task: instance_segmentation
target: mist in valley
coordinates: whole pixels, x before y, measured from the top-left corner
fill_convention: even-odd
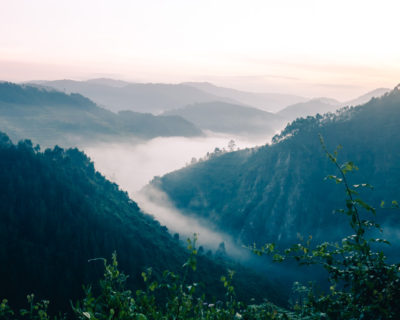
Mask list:
[[[224,242],[226,253],[240,260],[248,260],[251,255],[248,250],[236,245],[230,235],[216,231],[207,223],[179,212],[169,200],[167,195],[161,191],[147,185],[155,176],[161,176],[167,173],[181,168],[190,164],[194,158],[198,160],[206,157],[207,153],[212,153],[216,148],[228,150],[231,139],[235,142],[235,150],[264,145],[270,141],[273,136],[255,136],[251,137],[237,136],[207,132],[206,136],[193,138],[177,137],[159,137],[148,141],[138,142],[133,139],[131,143],[107,143],[83,148],[85,152],[95,164],[96,169],[112,181],[118,184],[122,190],[127,191],[130,197],[137,202],[140,208],[153,216],[172,233],[179,233],[181,239],[190,238],[194,233],[198,234],[200,244],[214,251],[218,250],[219,245]]]
[[[139,191],[156,176],[160,176],[183,167],[190,164],[193,158],[199,159],[205,157],[208,152],[212,153],[216,148],[228,150],[228,143],[232,140],[236,143],[235,149],[241,149],[264,145],[270,141],[272,136],[259,137],[261,136],[248,137],[228,135],[209,132],[203,137],[188,138],[184,137],[160,137],[147,141],[138,142],[136,139],[131,142],[121,143],[107,143],[84,147],[84,151],[94,162],[97,170],[99,171],[109,179],[121,186],[122,189],[128,192],[131,197],[135,199]]]

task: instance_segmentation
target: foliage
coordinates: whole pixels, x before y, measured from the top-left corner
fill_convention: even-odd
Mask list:
[[[400,311],[400,307],[397,302],[400,298],[400,264],[390,264],[381,250],[376,250],[376,245],[389,243],[385,240],[371,236],[381,231],[380,225],[367,217],[376,215],[375,209],[359,198],[359,188],[372,188],[367,184],[349,185],[347,174],[358,169],[351,161],[339,165],[337,151],[331,154],[327,150],[321,137],[321,142],[328,157],[338,169],[339,176],[331,175],[327,178],[344,186],[347,198],[346,209],[339,211],[348,217],[350,228],[355,232],[338,243],[325,242],[313,247],[311,237],[304,243],[296,244],[281,253],[272,242],[259,249],[254,246],[253,251],[259,255],[270,254],[276,262],[293,259],[303,265],[321,265],[327,272],[330,283],[329,289],[324,291],[312,284],[308,286],[295,283],[294,288],[295,294],[290,311],[280,308],[268,301],[260,304],[249,304],[238,299],[233,283],[234,271],[228,270],[227,275],[221,276],[220,281],[225,290],[225,295],[221,300],[213,301],[205,294],[205,285],[198,281],[191,281],[198,268],[199,251],[196,246],[197,236],[187,242],[189,254],[182,266],[182,272],[164,271],[161,277],[154,276],[151,268],[141,274],[145,285],[143,289],[138,288],[134,293],[126,287],[129,277],[119,270],[116,253],[112,254],[111,264],[104,259],[91,259],[92,263],[99,260],[104,262],[104,274],[96,291],[90,285],[84,288],[85,296],[73,306],[73,319],[86,320],[122,320],[173,319],[177,320],[214,319],[247,319],[251,320],[272,319],[396,319]],[[34,303],[34,295],[27,295],[29,308],[14,312],[5,299],[0,305],[0,319],[11,320],[19,319],[40,320],[51,320],[47,310],[49,302],[45,300]],[[392,207],[397,209],[398,205],[394,200]],[[63,319],[67,316],[60,315],[58,319]],[[29,149],[25,144],[20,146]]]
[[[8,304],[8,300],[4,298],[0,306],[0,320],[14,320],[19,319],[24,320],[22,319],[31,320],[48,320],[52,319],[57,320],[65,320],[67,319],[65,314],[58,314],[60,316],[50,317],[48,313],[49,300],[42,300],[38,302],[34,302],[34,294],[27,295],[28,309],[20,309],[19,312],[14,312]]]
[[[109,263],[104,259],[96,259],[104,262],[104,274],[100,282],[100,290],[98,294],[94,293],[91,287],[84,287],[85,297],[72,306],[73,314],[71,319],[84,320],[165,320],[169,319],[180,320],[206,320],[247,319],[251,320],[299,319],[294,313],[280,308],[268,301],[259,305],[249,305],[237,299],[232,281],[234,274],[231,270],[226,276],[222,276],[220,280],[225,288],[225,297],[221,300],[211,303],[207,300],[203,289],[205,284],[188,281],[188,274],[196,272],[198,250],[196,246],[197,235],[192,240],[188,239],[188,247],[190,254],[187,260],[183,265],[183,277],[167,270],[163,274],[162,280],[158,281],[153,278],[151,268],[141,274],[147,286],[142,290],[138,290],[134,293],[126,288],[128,276],[119,270],[116,253],[113,253],[111,263]],[[19,313],[12,311],[5,299],[0,306],[0,320],[9,320],[24,319],[31,320],[43,320],[58,319],[49,317],[47,313],[48,300],[37,303],[33,302],[33,295],[28,295],[29,310],[22,309]],[[63,320],[64,315],[57,318]]]
[[[101,289],[96,283],[102,272],[101,264],[86,262],[93,257],[109,257],[114,250],[118,252],[120,265],[130,276],[127,280],[127,288],[137,290],[146,288],[140,273],[147,268],[152,266],[152,276],[159,282],[165,269],[182,276],[181,266],[188,258],[184,243],[170,235],[166,227],[162,226],[151,216],[142,212],[134,201],[115,184],[109,181],[96,171],[93,164],[85,154],[76,149],[63,149],[58,147],[41,151],[29,141],[23,141],[14,146],[6,135],[0,134],[0,299],[7,297],[14,309],[25,305],[26,293],[34,292],[38,300],[52,300],[48,311],[52,314],[59,311],[64,312],[69,311],[69,300],[76,301],[82,297],[82,285],[92,285],[93,294]],[[280,301],[286,301],[278,287],[264,276],[260,276],[231,261],[204,252],[197,255],[197,273],[187,275],[187,281],[208,283],[204,291],[208,299],[224,297],[224,286],[217,279],[229,268],[238,271],[234,280],[238,296],[245,301],[249,299],[248,292],[259,301],[266,297]]]
[[[307,287],[296,284],[296,290],[301,296],[294,308],[303,316],[309,316],[314,319],[397,319],[400,313],[400,306],[398,302],[400,298],[400,263],[394,264],[388,263],[382,250],[377,250],[377,244],[390,244],[386,239],[372,237],[378,232],[382,232],[380,225],[370,218],[375,216],[377,210],[359,198],[359,188],[372,188],[367,184],[350,185],[347,178],[348,173],[359,169],[351,162],[346,162],[340,165],[337,158],[337,150],[333,153],[328,152],[321,136],[321,142],[326,153],[331,162],[336,166],[339,172],[339,176],[331,175],[327,177],[339,184],[343,184],[346,192],[346,209],[339,211],[348,217],[353,234],[346,237],[339,243],[333,243],[325,242],[316,246],[312,246],[310,237],[305,243],[293,245],[282,253],[278,251],[273,243],[267,244],[260,249],[254,248],[254,252],[260,255],[270,254],[275,261],[281,262],[287,259],[292,258],[302,265],[320,265],[327,271],[330,284],[329,290],[325,291],[318,290],[314,285]],[[392,206],[397,208],[397,202],[393,202]]]

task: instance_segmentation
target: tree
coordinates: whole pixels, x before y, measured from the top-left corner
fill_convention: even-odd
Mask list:
[[[231,139],[228,144],[228,151],[230,152],[234,151],[234,150],[236,146],[236,144],[234,140],[232,139]]]
[[[308,316],[314,319],[397,319],[400,314],[400,264],[391,264],[387,262],[383,251],[376,249],[378,244],[390,244],[386,240],[379,238],[371,238],[377,231],[382,232],[381,226],[366,217],[370,215],[375,216],[375,209],[358,197],[360,188],[372,188],[367,184],[360,184],[350,185],[346,174],[359,169],[351,162],[346,162],[340,165],[337,158],[339,152],[330,153],[326,148],[322,137],[320,137],[322,146],[328,157],[339,171],[339,176],[331,175],[326,178],[343,185],[346,193],[346,209],[339,211],[349,217],[349,223],[354,233],[342,239],[341,243],[331,243],[325,242],[314,247],[311,244],[311,237],[306,243],[294,245],[281,253],[276,250],[274,244],[270,243],[259,249],[253,247],[253,251],[259,255],[268,254],[272,255],[274,261],[281,262],[290,258],[295,260],[301,265],[320,265],[327,271],[330,284],[329,292],[318,290],[313,284],[308,287],[296,285],[296,290],[303,292],[303,300],[294,307],[304,316]],[[391,206],[395,209],[398,205],[395,200]]]

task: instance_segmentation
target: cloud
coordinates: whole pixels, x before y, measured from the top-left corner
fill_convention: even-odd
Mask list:
[[[230,235],[217,231],[207,222],[193,216],[183,214],[175,208],[165,193],[151,185],[148,185],[139,192],[135,198],[140,208],[147,213],[149,213],[157,219],[161,224],[166,226],[170,231],[172,233],[179,233],[181,237],[191,238],[195,232],[198,236],[198,243],[208,249],[217,250],[220,243],[224,241],[226,252],[227,254],[238,259],[249,259],[251,255],[249,251],[236,245],[234,241]]]

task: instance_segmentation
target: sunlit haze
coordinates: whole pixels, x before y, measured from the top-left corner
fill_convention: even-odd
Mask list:
[[[292,93],[308,97],[327,96],[343,100],[352,98],[378,87],[393,87],[399,82],[400,68],[400,44],[398,40],[398,14],[400,10],[400,3],[395,0],[367,1],[298,1],[292,0],[270,1],[227,1],[151,0],[147,1],[127,0],[104,1],[3,0],[0,4],[0,80],[23,81],[38,79],[58,79],[67,78],[83,80],[98,77],[107,77],[142,82],[158,82],[209,81],[219,85],[252,91]]]

